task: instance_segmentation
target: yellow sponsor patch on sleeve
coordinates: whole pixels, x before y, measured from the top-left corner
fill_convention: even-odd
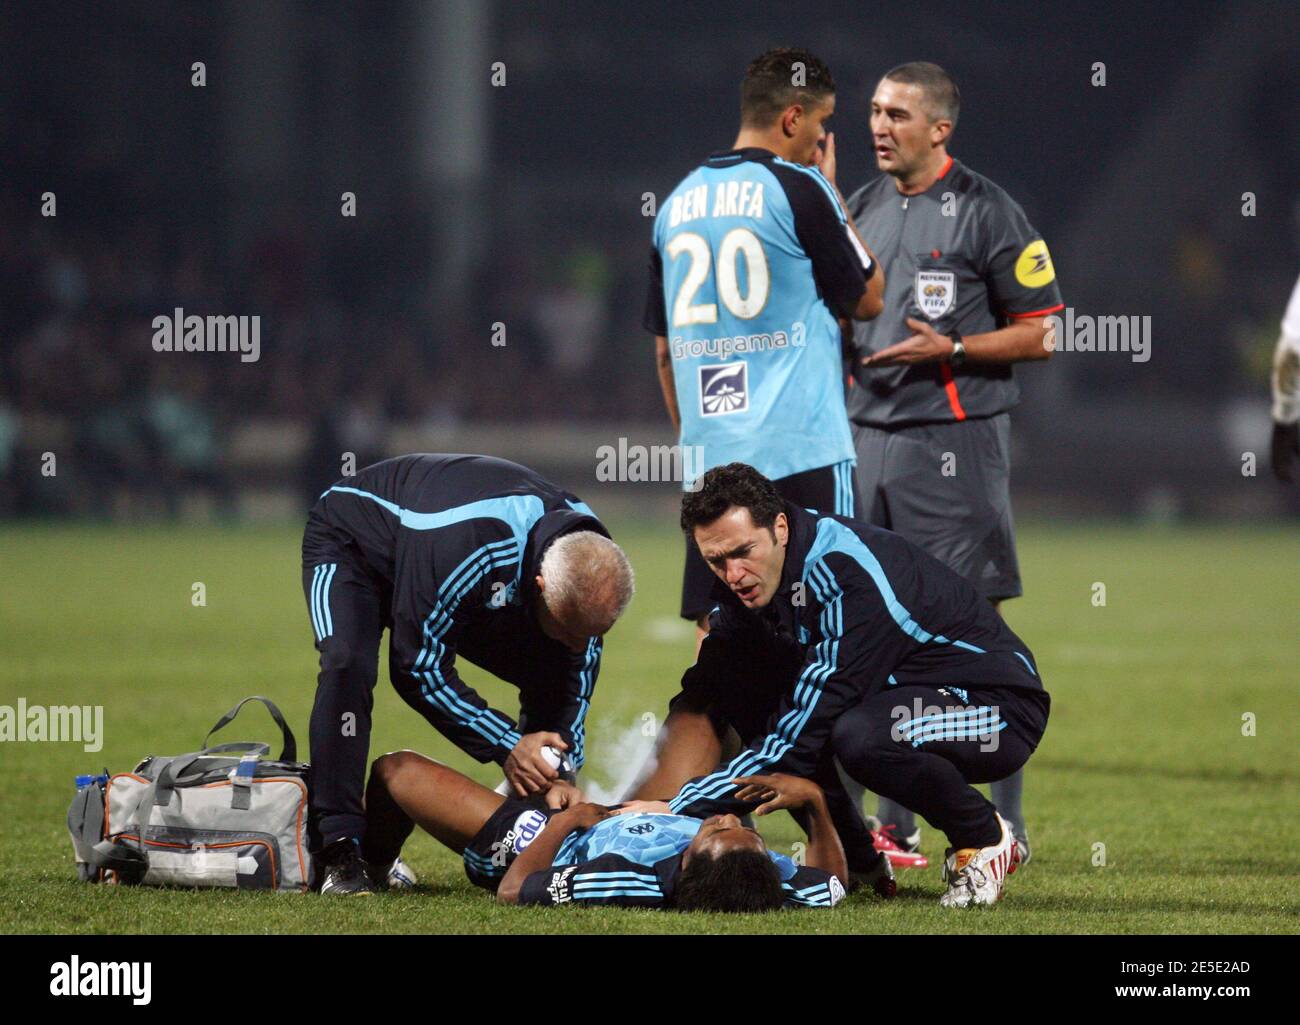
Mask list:
[[[1018,257],[1015,267],[1015,277],[1020,284],[1028,288],[1039,288],[1055,279],[1054,267],[1046,244],[1041,238],[1028,244]]]

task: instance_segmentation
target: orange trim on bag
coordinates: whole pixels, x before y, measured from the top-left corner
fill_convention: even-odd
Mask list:
[[[101,839],[107,839],[111,834],[110,823],[111,801],[109,796],[114,780],[121,777],[131,778],[148,785],[149,780],[136,774],[130,773],[112,774],[105,788],[105,811],[104,824]]]
[[[290,777],[268,777],[252,780],[257,783],[278,782],[290,782],[298,785],[303,794],[299,804],[296,825],[296,832],[300,874],[303,881],[300,888],[303,893],[308,891],[308,873],[305,866],[302,847],[303,825],[302,819],[308,796],[306,786],[301,780]],[[233,786],[229,780],[205,785],[201,788]]]
[[[205,848],[217,849],[229,847],[247,846],[257,844],[266,848],[271,865],[272,883],[272,888],[276,889],[277,874],[274,851],[270,844],[263,840],[248,839],[244,840],[200,845]],[[123,834],[124,837],[149,846],[169,847],[179,849],[193,849],[193,845],[169,843],[164,841],[148,840],[141,841],[140,837],[127,834]]]
[[[309,888],[309,874],[306,868],[302,844],[303,830],[303,815],[308,799],[307,788],[301,780],[290,777],[268,777],[261,779],[254,779],[253,782],[290,782],[298,785],[302,793],[296,818],[296,842],[301,880],[300,891],[307,892]],[[101,839],[107,839],[111,834],[109,819],[111,803],[108,794],[114,780],[121,777],[128,777],[148,785],[150,781],[144,777],[133,773],[123,773],[111,775],[105,790],[105,812],[104,829]],[[202,788],[232,786],[231,781],[221,781],[216,783],[204,784]]]

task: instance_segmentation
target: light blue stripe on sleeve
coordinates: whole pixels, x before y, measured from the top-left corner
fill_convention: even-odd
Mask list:
[[[309,613],[311,618],[313,630],[318,643],[323,637],[318,615],[318,594],[323,565],[318,565],[314,568],[309,601]]]
[[[337,569],[337,562],[329,565],[327,571],[323,576],[321,588],[321,608],[323,619],[322,628],[324,637],[332,636],[333,632],[332,621],[332,615],[329,604],[329,595],[333,577]]]
[[[403,508],[390,501],[359,489],[336,485],[327,490],[325,494],[336,492],[356,495],[373,501],[398,517],[402,526],[415,530],[432,530],[477,518],[491,518],[505,521],[517,536],[524,536],[544,511],[543,499],[535,495],[514,495],[485,499],[438,512],[422,513]]]
[[[815,539],[805,559],[805,567],[817,562],[832,552],[844,554],[858,562],[871,578],[882,598],[890,615],[903,632],[921,643],[951,644],[979,654],[985,654],[984,649],[963,641],[953,641],[942,635],[929,632],[913,619],[911,613],[899,600],[878,559],[851,529],[830,519],[823,518],[818,521]]]

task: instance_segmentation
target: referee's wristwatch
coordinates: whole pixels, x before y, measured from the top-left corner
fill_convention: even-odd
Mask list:
[[[949,364],[953,366],[959,366],[965,362],[966,356],[966,352],[961,333],[953,331],[948,335],[953,345],[953,349],[948,359]]]

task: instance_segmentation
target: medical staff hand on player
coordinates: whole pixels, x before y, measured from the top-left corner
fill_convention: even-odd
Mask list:
[[[551,747],[562,752],[568,750],[569,746],[559,734],[552,732],[538,732],[524,735],[509,754],[503,766],[504,775],[521,798],[545,790],[559,775],[559,770],[546,760],[542,748]]]
[[[731,781],[741,786],[735,795],[738,800],[749,802],[762,802],[753,812],[760,815],[783,809],[798,809],[823,800],[825,794],[816,783],[803,778],[781,773],[774,774],[737,777]],[[666,802],[658,801],[635,800],[626,802],[614,809],[614,814],[648,813],[672,814],[671,808]]]
[[[777,810],[801,808],[824,799],[823,791],[816,783],[800,777],[779,773],[774,774],[737,777],[732,782],[742,786],[735,795],[738,800],[750,802],[761,802],[753,813],[761,816]]]
[[[580,803],[566,809],[552,818],[551,822],[562,822],[562,827],[568,827],[566,833],[590,828],[611,815],[611,811],[608,807],[592,803]]]
[[[576,806],[584,801],[584,795],[574,784],[562,779],[558,779],[551,783],[545,794],[544,799],[547,806],[552,809],[561,810]]]

